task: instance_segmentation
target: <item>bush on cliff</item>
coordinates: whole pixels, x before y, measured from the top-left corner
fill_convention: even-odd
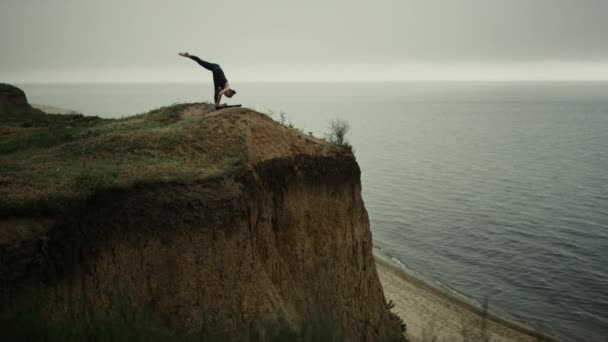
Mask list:
[[[353,153],[353,148],[351,144],[346,140],[346,135],[350,129],[348,122],[340,118],[336,118],[329,122],[329,127],[330,133],[329,131],[328,137],[329,141],[334,143],[339,146]]]

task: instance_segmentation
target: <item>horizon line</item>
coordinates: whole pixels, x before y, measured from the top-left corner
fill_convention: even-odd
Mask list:
[[[511,64],[469,63],[444,64],[438,63],[410,63],[377,65],[357,64],[339,64],[291,66],[276,65],[246,66],[228,64],[224,66],[231,84],[244,83],[361,83],[384,82],[568,82],[608,81],[608,61],[601,63],[550,62],[540,63],[515,63]],[[204,69],[185,64],[173,67],[144,68],[138,67],[65,68],[49,70],[0,71],[0,79],[6,79],[16,83],[195,83],[210,83],[211,78]]]
[[[342,80],[332,79],[326,80],[320,79],[310,80],[246,80],[230,82],[234,84],[253,83],[292,84],[301,84],[330,83],[339,84],[362,83],[603,83],[608,82],[608,78],[604,79],[592,78],[555,78],[539,79],[535,78],[525,79],[520,79],[409,79],[397,80],[393,79],[383,80],[374,79],[368,80]],[[0,83],[15,84],[35,84],[39,85],[50,84],[213,84],[209,81],[179,80],[116,80],[82,81],[65,80],[47,81],[18,80],[10,81],[0,80]]]

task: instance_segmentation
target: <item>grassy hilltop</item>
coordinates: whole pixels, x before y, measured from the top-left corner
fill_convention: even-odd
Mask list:
[[[148,182],[186,182],[199,180],[225,172],[241,162],[242,154],[238,149],[240,144],[225,146],[213,146],[212,136],[221,132],[221,128],[214,125],[212,116],[196,115],[212,111],[211,105],[201,103],[173,105],[123,119],[104,119],[79,115],[56,115],[39,113],[32,115],[2,117],[0,129],[0,212],[27,216],[57,213],[72,201],[81,199],[102,188],[132,186]]]

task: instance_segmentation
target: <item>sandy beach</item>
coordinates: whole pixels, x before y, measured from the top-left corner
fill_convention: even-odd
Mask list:
[[[488,314],[484,315],[481,310],[438,290],[407,274],[396,266],[376,256],[376,264],[379,277],[382,284],[387,301],[392,301],[395,305],[393,309],[406,323],[408,336],[413,342],[440,341],[486,341],[499,342],[522,341],[556,341],[555,339],[541,335],[531,330],[506,321]],[[480,331],[481,326],[486,326],[485,333]]]

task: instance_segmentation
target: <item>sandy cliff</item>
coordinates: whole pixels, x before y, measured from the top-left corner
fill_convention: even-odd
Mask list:
[[[255,330],[257,320],[283,318],[295,325],[313,314],[339,322],[351,338],[362,337],[367,341],[401,339],[399,324],[388,311],[372,254],[372,241],[367,213],[361,197],[360,170],[352,154],[322,140],[300,134],[255,111],[240,108],[212,111],[206,103],[174,106],[124,120],[92,122],[80,127],[72,122],[70,138],[32,147],[27,153],[5,146],[0,165],[6,172],[0,177],[0,213],[0,279],[5,291],[17,292],[27,284],[43,291],[51,311],[70,299],[85,295],[98,306],[110,310],[110,293],[119,285],[136,305],[150,307],[154,314],[175,326],[191,328],[219,323],[234,332]],[[37,169],[31,172],[57,181],[50,182],[18,172],[28,165]],[[4,131],[6,142],[28,133],[12,128]]]

